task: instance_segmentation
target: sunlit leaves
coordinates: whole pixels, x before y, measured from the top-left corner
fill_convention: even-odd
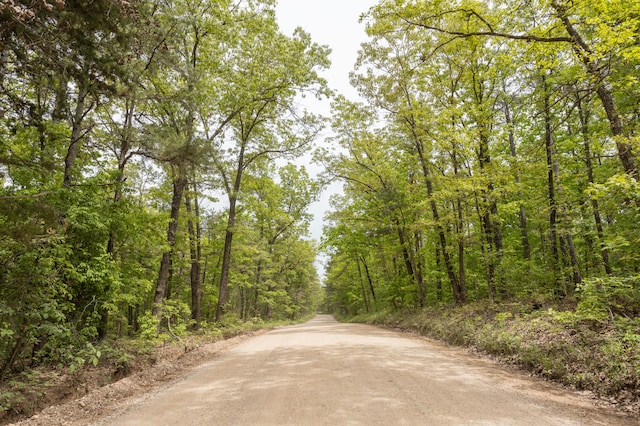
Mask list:
[[[378,247],[358,246],[379,274],[383,270],[389,282],[402,276],[402,263],[415,265],[413,272],[429,264],[428,284],[441,296],[443,278],[466,280],[476,298],[525,294],[545,290],[556,255],[561,262],[554,273],[564,282],[564,293],[571,294],[571,282],[580,282],[579,272],[598,275],[605,268],[610,275],[609,254],[615,254],[615,265],[623,276],[636,261],[634,249],[639,243],[631,222],[637,219],[638,197],[632,183],[635,176],[637,113],[637,73],[638,3],[634,0],[599,2],[550,0],[530,1],[509,0],[490,2],[459,0],[451,2],[399,0],[382,2],[363,16],[371,40],[363,45],[350,80],[366,100],[370,112],[344,102],[335,104],[334,127],[344,151],[325,160],[331,171],[345,182],[345,195],[337,201],[334,222],[328,231],[332,260],[329,277],[336,281],[328,294],[351,313],[363,309],[368,301],[354,280],[355,265],[347,254],[355,235],[367,235]],[[399,235],[406,254],[389,250],[391,241],[373,232],[394,219],[390,205],[401,208]],[[398,281],[393,307],[414,302],[401,294],[407,287]],[[560,254],[551,255],[550,240],[554,240]],[[446,266],[446,256],[457,262],[456,268]],[[527,249],[522,260],[516,256],[526,245]],[[378,146],[385,154],[376,156]],[[521,283],[523,274],[531,279]]]

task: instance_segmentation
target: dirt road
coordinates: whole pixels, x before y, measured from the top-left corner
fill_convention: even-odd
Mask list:
[[[473,358],[459,351],[370,326],[338,323],[331,316],[317,316],[314,320],[299,326],[281,328],[251,339],[195,370],[179,382],[155,392],[101,421],[97,425],[404,425],[623,425],[636,423],[596,408],[587,400],[549,384],[507,371],[488,361]]]

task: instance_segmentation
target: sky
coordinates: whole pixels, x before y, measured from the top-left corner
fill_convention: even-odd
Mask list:
[[[334,91],[351,99],[357,99],[357,91],[349,84],[349,72],[353,70],[360,44],[367,40],[363,23],[358,23],[360,15],[376,4],[378,0],[279,0],[276,10],[279,26],[284,33],[291,35],[296,27],[302,27],[306,32],[310,33],[313,41],[319,44],[329,46],[332,51],[330,58],[332,63],[331,69],[322,74]],[[325,214],[329,208],[329,199],[331,195],[339,191],[340,186],[336,184],[326,189],[320,200],[312,205],[310,211],[315,215],[310,230],[312,239],[320,241],[322,235],[323,219]],[[320,104],[302,99],[301,102],[309,102],[306,106],[314,112],[327,115],[329,111],[329,100]],[[311,173],[316,169],[310,166],[306,168]],[[316,142],[321,144],[326,134]]]

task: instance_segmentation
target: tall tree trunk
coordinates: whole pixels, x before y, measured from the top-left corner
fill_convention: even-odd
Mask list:
[[[72,121],[72,129],[70,142],[65,159],[65,165],[63,177],[63,186],[69,188],[73,182],[73,174],[77,157],[80,147],[80,142],[83,136],[82,127],[83,121],[87,113],[86,104],[88,93],[86,85],[81,83],[78,88],[77,102]]]
[[[258,259],[256,267],[254,291],[254,299],[255,303],[253,307],[253,315],[255,316],[259,309],[258,303],[258,299],[260,292],[260,288],[262,284],[263,278],[262,274],[263,266],[263,258]]]
[[[480,213],[482,226],[485,235],[486,253],[487,283],[491,299],[498,294],[498,282],[503,280],[496,279],[502,258],[502,233],[498,218],[497,202],[493,193],[495,188],[487,170],[491,163],[491,157],[489,145],[491,130],[488,122],[491,118],[492,111],[487,114],[485,95],[486,90],[483,78],[476,75],[475,71],[472,71],[474,100],[477,107],[477,114],[474,119],[478,132],[478,141],[477,154],[480,171],[480,176],[486,178],[486,187],[480,190],[482,198],[480,205]],[[502,285],[500,290],[502,291],[504,286]]]
[[[224,315],[225,306],[228,300],[228,292],[229,272],[231,261],[231,251],[234,234],[234,230],[236,219],[236,208],[237,200],[240,188],[245,165],[244,160],[245,145],[243,144],[239,154],[235,178],[233,187],[229,189],[230,193],[228,194],[229,202],[229,209],[227,225],[225,235],[225,239],[221,269],[221,274],[219,286],[219,294],[215,319],[217,321],[221,321]]]
[[[229,273],[231,257],[231,250],[234,233],[233,229],[236,219],[236,206],[237,198],[234,196],[229,199],[230,204],[223,252],[221,270],[221,276],[219,286],[219,293],[215,319],[217,321],[221,321],[224,315],[225,306],[228,300],[228,289]]]
[[[591,143],[589,131],[589,110],[583,106],[581,99],[580,94],[576,93],[577,106],[581,124],[581,131],[585,152],[585,157],[588,181],[591,185],[595,183],[594,174],[593,162],[591,150]],[[598,200],[595,198],[591,197],[591,203],[600,249],[603,265],[607,275],[612,275],[612,271],[609,259],[609,252],[605,245],[604,230],[601,217]]]
[[[418,133],[415,116],[411,115],[404,118],[410,126],[413,144],[419,159],[425,184],[427,188],[427,193],[430,200],[430,206],[436,227],[445,267],[452,290],[455,302],[458,304],[466,303],[467,297],[466,285],[463,281],[459,281],[455,273],[450,253],[448,251],[445,231],[441,223],[437,205],[433,197],[433,186],[430,173],[430,169],[425,156],[423,142]],[[413,103],[409,92],[405,88],[405,97],[409,106],[413,108]]]
[[[424,156],[422,144],[414,132],[414,141],[418,154],[420,163],[422,168],[423,176],[427,190],[427,194],[430,200],[429,203],[439,239],[441,252],[454,297],[454,301],[459,304],[466,303],[466,286],[458,280],[454,270],[452,260],[447,247],[447,241],[444,229],[441,223],[437,205],[433,197],[433,185],[431,180],[430,171],[426,160]]]
[[[436,296],[438,301],[441,302],[443,299],[443,285],[442,280],[440,275],[438,273],[436,280]],[[439,271],[440,269],[441,271],[441,256],[440,251],[441,249],[436,243],[435,248],[435,255],[436,265]]]
[[[562,218],[563,228],[560,236],[560,240],[569,259],[572,271],[571,277],[574,287],[582,281],[582,277],[579,266],[578,258],[573,239],[572,233],[570,227],[570,220],[567,213],[567,206],[565,201],[560,206],[559,212],[562,214]],[[557,194],[562,195],[563,191],[563,187],[559,177],[560,176],[559,165],[556,157],[554,155],[553,163],[555,178],[558,179],[557,186]],[[566,289],[566,285],[563,285],[565,296],[569,294]]]
[[[554,155],[555,149],[552,130],[550,104],[550,98],[545,75],[542,78],[544,97],[544,112],[543,110],[545,133],[544,137],[545,143],[546,160],[548,175],[547,183],[548,187],[549,215],[549,233],[553,280],[553,287],[556,294],[559,292],[559,260],[558,243],[557,220],[557,203],[555,191]]]
[[[462,204],[462,195],[460,189],[456,188],[456,199],[454,211],[456,211],[456,221],[455,225],[458,254],[458,272],[459,288],[466,288],[465,252],[464,230],[464,214]],[[457,144],[453,142],[452,151],[452,161],[454,169],[454,175],[458,180],[460,177],[460,165],[458,159]]]
[[[194,181],[194,197],[195,211],[192,207],[191,199],[189,195],[189,190],[185,191],[185,205],[188,218],[188,228],[191,266],[190,273],[191,303],[191,317],[195,322],[194,326],[197,331],[201,318],[201,244],[200,240],[201,238],[199,211],[197,195],[197,187]]]
[[[498,219],[498,214],[497,203],[494,198],[492,200],[490,208],[490,213],[492,218],[493,230],[493,242],[495,249],[495,255],[496,257],[495,262],[497,270],[497,274],[498,278],[497,282],[499,285],[498,289],[503,298],[508,296],[508,291],[506,287],[506,280],[502,266],[502,261],[504,253],[503,246],[502,228]],[[491,193],[495,190],[492,184],[489,188]]]
[[[487,249],[487,274],[488,286],[490,290],[490,295],[498,295],[498,281],[496,277],[502,258],[502,252],[503,248],[502,239],[502,231],[497,219],[498,214],[497,203],[492,193],[495,189],[490,179],[486,188],[481,191],[482,197],[481,210],[480,214],[484,232]],[[488,136],[481,132],[478,153],[478,157],[481,174],[484,174],[491,161],[491,158],[489,153]]]
[[[577,252],[574,243],[573,237],[571,232],[568,228],[569,221],[564,208],[563,211],[565,224],[564,237],[572,269],[572,281],[575,287],[582,282],[582,275],[580,270]]]
[[[426,306],[426,301],[427,291],[423,271],[422,246],[421,242],[422,236],[420,232],[416,231],[414,234],[414,246],[413,255],[415,267],[416,279],[416,283],[418,287],[419,293],[419,303],[420,307]]]
[[[361,291],[364,299],[366,313],[370,313],[371,312],[370,305],[366,289],[364,283],[364,278],[362,273],[362,269],[360,263],[360,257],[356,255],[356,263],[358,271],[358,277],[360,284]]]
[[[486,236],[490,233],[487,230],[486,216],[483,213],[483,208],[480,200],[480,196],[476,192],[475,199],[476,211],[478,215],[478,219],[480,227],[480,243],[481,257],[484,261],[484,269],[487,285],[487,289],[489,301],[492,305],[495,301],[496,295],[493,278],[494,274],[493,264],[488,257],[491,255],[491,247],[492,243],[490,239],[488,241]]]
[[[370,273],[368,265],[364,256],[360,255],[360,259],[365,270],[365,272],[370,291],[375,305],[376,303],[377,305],[377,301],[373,283],[373,280]]]
[[[531,251],[528,233],[527,222],[527,218],[524,206],[521,202],[519,208],[519,222],[522,248],[523,252],[523,257],[526,261],[531,259]],[[508,136],[510,149],[510,153],[515,163],[517,160],[517,153],[513,126],[514,126],[510,108],[508,102],[504,102],[504,106],[505,120],[508,127]],[[520,173],[516,169],[515,174],[515,181],[519,189],[521,182]],[[518,198],[522,198],[520,192],[518,191]]]
[[[393,220],[395,221],[396,229],[404,261],[407,273],[411,280],[415,282],[415,273],[413,265],[411,259],[407,242],[402,227],[398,218],[397,217]]]
[[[240,317],[243,322],[246,322],[247,318],[247,298],[248,300],[247,293],[247,287],[246,285],[242,285],[240,289]]]
[[[172,166],[173,176],[173,197],[172,195],[170,218],[167,233],[168,250],[163,252],[156,287],[154,298],[154,304],[152,310],[152,315],[160,320],[162,316],[162,304],[166,294],[172,260],[172,252],[175,245],[176,236],[178,225],[180,208],[185,187],[187,186],[188,180],[181,165]]]

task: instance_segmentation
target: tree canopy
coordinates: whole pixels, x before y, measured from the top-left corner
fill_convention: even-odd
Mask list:
[[[461,0],[452,1],[382,1],[363,15],[370,41],[362,45],[351,80],[363,99],[357,104],[345,101],[334,103],[333,124],[342,153],[324,156],[330,174],[344,182],[345,194],[336,199],[323,242],[330,256],[327,278],[327,302],[338,312],[351,315],[374,310],[452,302],[459,304],[474,300],[507,301],[516,298],[548,298],[578,300],[578,311],[591,318],[638,315],[638,235],[634,223],[638,215],[637,126],[637,76],[638,2],[627,0],[599,2],[553,0],[484,2]]]
[[[308,236],[310,217],[306,209],[319,192],[319,183],[291,161],[309,149],[323,122],[320,118],[300,108],[294,100],[302,92],[322,97],[329,93],[319,72],[329,66],[328,48],[315,43],[300,28],[291,36],[283,34],[277,25],[273,1],[84,1],[65,0],[50,3],[11,1],[2,5],[0,31],[0,314],[0,378],[43,363],[71,364],[96,358],[96,342],[131,335],[146,336],[242,320],[299,319],[314,312],[322,296],[315,264],[317,246]],[[218,201],[225,195],[230,203],[225,206]],[[233,252],[229,237],[235,235]]]

